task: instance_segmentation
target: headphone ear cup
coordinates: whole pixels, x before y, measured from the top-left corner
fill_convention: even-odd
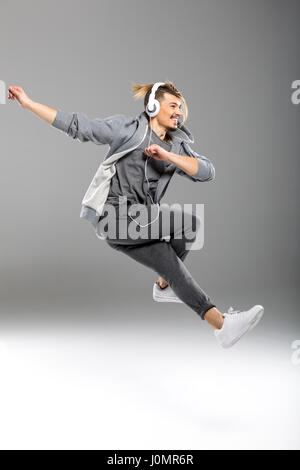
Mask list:
[[[152,107],[151,105],[152,111],[149,110],[149,103],[147,106],[146,111],[150,118],[151,117],[155,117],[159,112],[160,108],[160,104],[158,100],[154,99],[152,102]]]
[[[155,115],[157,115],[159,113],[160,109],[160,102],[156,99],[154,99],[154,104],[156,109],[155,111]]]

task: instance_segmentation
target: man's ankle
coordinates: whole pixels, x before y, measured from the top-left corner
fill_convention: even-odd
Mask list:
[[[224,317],[220,311],[215,307],[213,307],[211,308],[205,312],[204,317],[205,320],[215,329],[221,329],[223,325],[224,321]]]

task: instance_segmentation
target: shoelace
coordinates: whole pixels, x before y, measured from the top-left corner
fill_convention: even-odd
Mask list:
[[[227,312],[223,314],[225,318],[227,317],[232,319],[232,321],[235,317],[236,319],[244,317],[247,312],[239,310],[234,310],[232,306],[230,306]]]
[[[241,312],[241,310],[234,310],[232,306],[230,306],[227,312],[227,314],[236,314]]]

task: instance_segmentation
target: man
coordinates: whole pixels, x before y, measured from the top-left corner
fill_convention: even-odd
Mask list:
[[[97,234],[107,208],[110,204],[116,209],[117,221],[121,220],[119,211],[125,207],[120,201],[126,200],[125,222],[129,225],[133,221],[142,228],[151,226],[155,222],[159,237],[124,238],[120,237],[119,226],[117,235],[106,237],[106,242],[113,248],[124,253],[159,274],[159,278],[153,290],[154,299],[160,301],[184,302],[212,326],[219,344],[225,348],[230,347],[255,326],[262,317],[264,310],[261,305],[256,305],[249,310],[241,312],[231,308],[225,313],[221,313],[216,306],[193,278],[183,262],[188,253],[186,242],[191,240],[187,235],[192,233],[191,226],[183,224],[184,216],[178,224],[178,218],[174,217],[168,229],[164,228],[159,202],[166,190],[171,178],[175,172],[195,182],[212,181],[215,176],[215,170],[209,159],[194,152],[189,144],[194,142],[193,136],[183,124],[178,126],[179,119],[182,115],[182,103],[186,100],[171,82],[143,85],[135,84],[136,97],[145,96],[144,103],[145,111],[135,118],[128,118],[123,115],[117,115],[102,119],[91,120],[82,113],[69,113],[61,110],[57,110],[31,100],[21,87],[9,86],[9,99],[16,99],[23,108],[29,110],[52,126],[81,142],[91,141],[97,144],[108,144],[110,148],[104,160],[99,167],[82,201],[81,217],[85,218],[91,222]],[[136,204],[142,204],[152,214],[152,205],[155,199],[159,215],[144,226],[137,222],[132,216],[131,209]],[[149,105],[155,103],[156,110],[152,112]],[[164,290],[167,294],[160,294],[157,289]],[[148,163],[149,177],[145,171]],[[148,146],[143,142],[149,137]],[[144,171],[147,182],[145,185]],[[167,244],[165,237],[170,239]]]

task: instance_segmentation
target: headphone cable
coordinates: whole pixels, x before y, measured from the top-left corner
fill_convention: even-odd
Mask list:
[[[146,169],[149,156],[148,155],[145,161],[145,169],[144,171],[148,186],[148,190],[146,194],[146,198],[148,193],[149,197],[150,196],[152,203],[157,205],[158,207],[158,212],[156,218],[152,221],[145,225],[142,225],[140,224],[128,214],[131,219],[138,225],[141,227],[146,227],[156,221],[159,216],[160,209],[159,204],[160,203],[154,203],[154,202],[150,193],[149,181],[146,173]],[[151,118],[151,117],[149,117],[150,123],[150,133],[149,137],[148,148],[150,145],[152,131]]]

